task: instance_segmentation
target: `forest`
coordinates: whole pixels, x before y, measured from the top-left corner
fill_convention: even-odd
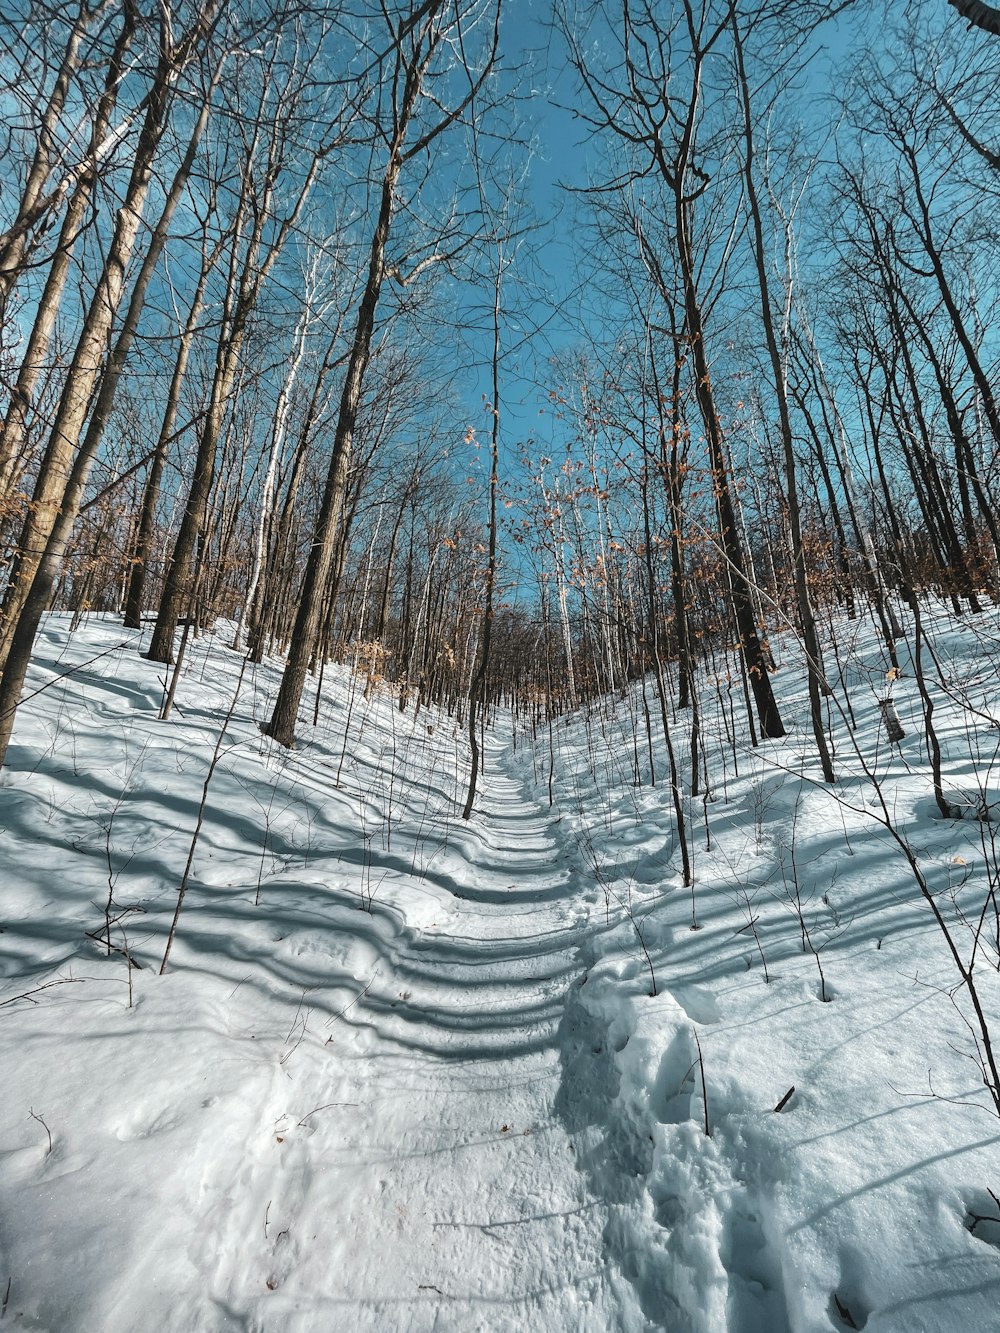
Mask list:
[[[292,745],[306,675],[334,659],[394,682],[402,702],[441,704],[475,717],[500,703],[555,714],[649,674],[661,709],[697,710],[696,667],[732,649],[750,738],[782,735],[781,699],[771,681],[768,635],[786,627],[800,635],[810,664],[811,725],[825,780],[835,780],[823,716],[837,671],[831,616],[876,616],[892,663],[901,629],[892,606],[934,595],[973,617],[996,589],[998,408],[994,391],[995,42],[942,5],[909,5],[864,49],[847,45],[857,16],[844,4],[686,5],[667,23],[653,6],[556,6],[545,21],[491,4],[392,10],[217,4],[143,10],[138,4],[26,5],[5,37],[2,304],[0,759],[8,743],[38,627],[47,609],[121,614],[125,626],[153,625],[146,655],[176,671],[187,635],[227,618],[254,661],[273,651],[287,660],[267,732]],[[558,218],[537,214],[528,178],[546,132],[542,92],[522,92],[528,22],[557,70],[578,146]],[[571,259],[545,249],[571,216]],[[670,782],[691,781],[679,759]]]
[[[523,1165],[524,1208],[552,1270],[486,1299],[492,1270],[477,1249],[467,1261],[483,1286],[461,1298],[411,1269],[463,1211],[457,1194],[384,1277],[372,1263],[385,1237],[365,1211],[385,1186],[373,1157],[357,1182],[358,1285],[333,1296],[307,1262],[297,1223],[268,1220],[277,1184],[234,1159],[239,1231],[268,1241],[251,1299],[235,1231],[199,1279],[177,1260],[191,1180],[161,1183],[171,1238],[161,1270],[148,1265],[154,1234],[137,1231],[128,1286],[92,1254],[76,1278],[37,1275],[47,1233],[69,1252],[71,1194],[25,1228],[0,1206],[0,1319],[55,1329],[667,1329],[677,1333],[988,1327],[998,1288],[1000,1076],[999,784],[1000,445],[999,352],[1000,11],[977,0],[673,0],[10,0],[0,32],[0,860],[13,882],[0,931],[0,1040],[24,1057],[10,1135],[42,1135],[0,1178],[23,1201],[74,1151],[35,1109],[40,1086],[69,1105],[90,1076],[69,1050],[101,1026],[81,1005],[65,1018],[63,1072],[46,1073],[47,1011],[86,980],[144,1016],[115,1049],[139,1107],[148,1058],[200,1078],[188,1048],[157,1047],[170,1008],[211,1035],[221,1140],[231,1149],[273,1121],[298,1193],[274,1211],[341,1209],[312,1183],[322,1120],[270,1115],[298,1067],[318,1111],[359,1104],[405,1047],[433,1062],[459,1058],[413,1036],[421,1015],[462,1012],[480,959],[485,1007],[510,1005],[511,1052],[467,1015],[453,1029],[508,1093],[515,1068],[560,1069],[559,1090],[523,1112],[522,1136],[558,1120],[579,1178]],[[898,1112],[914,1122],[897,1140],[899,1247],[871,1250],[871,1218],[855,1212],[832,1239],[827,1214],[854,1197],[848,1157],[886,1151],[865,1139],[777,1194],[794,1111],[834,1134],[792,1073],[772,1090],[769,1069],[802,1060],[818,1038],[775,1028],[766,1058],[748,1059],[739,1030],[773,1023],[781,984],[836,1027],[836,1050],[896,1003],[904,976],[949,1011],[900,1036],[888,1091],[877,1047],[815,1076],[860,1124]],[[101,1108],[81,1112],[80,1135],[137,1146],[124,1175],[163,1170],[146,1140],[195,1130],[195,1103],[105,1125]],[[903,1252],[944,1196],[923,1237],[929,1266],[961,1244],[969,1282],[911,1299]],[[231,1048],[220,994],[243,985],[240,1033],[283,1028],[269,1081]],[[971,1106],[972,1183],[920,1176],[916,1160],[958,1141]],[[318,1033],[319,1015],[351,1028],[365,1079]],[[454,1107],[435,1110],[460,1138],[472,1132],[473,1073]],[[500,1158],[476,1177],[507,1227]],[[551,1229],[574,1205],[603,1219],[575,1238]],[[133,1302],[147,1281],[175,1295],[144,1317]],[[201,1193],[202,1224],[220,1235],[232,1218]],[[401,1102],[372,1123],[408,1143]],[[751,1001],[723,999],[743,969],[760,985]],[[344,1101],[328,1095],[319,1064],[338,1058]],[[736,1120],[760,1099],[769,1129]],[[400,1216],[433,1181],[410,1180]],[[590,1289],[589,1264],[614,1272]]]

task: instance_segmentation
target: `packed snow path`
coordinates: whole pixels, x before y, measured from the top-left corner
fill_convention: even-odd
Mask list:
[[[491,746],[481,811],[465,836],[466,872],[436,920],[417,930],[400,921],[394,958],[381,958],[371,986],[329,1029],[341,1077],[334,1087],[322,1055],[299,1076],[293,1058],[263,1087],[252,1136],[216,1165],[197,1232],[218,1238],[218,1258],[206,1276],[210,1300],[239,1326],[289,1330],[354,1329],[570,1330],[619,1328],[632,1297],[605,1253],[607,1204],[592,1195],[577,1162],[573,1131],[585,1128],[586,1115],[567,1099],[566,994],[580,978],[581,927],[573,905],[578,895],[552,818],[525,799],[517,782],[499,771],[497,746]],[[205,1304],[197,1298],[175,1317],[178,1329],[211,1326]]]
[[[80,1011],[72,984],[16,1005],[3,1032],[20,1051],[15,1093],[45,1118],[16,1131],[6,1170],[0,1249],[9,1278],[7,1319],[51,1333],[246,1330],[578,1330],[646,1327],[631,1288],[607,1253],[609,1206],[581,1162],[608,1087],[575,1085],[579,1041],[600,1044],[568,1018],[567,997],[583,978],[586,912],[557,816],[533,802],[504,765],[506,746],[487,737],[487,768],[474,821],[464,826],[455,815],[465,768],[451,741],[384,706],[383,726],[406,730],[408,772],[397,774],[378,730],[370,753],[359,736],[348,759],[310,738],[291,756],[262,741],[251,718],[218,773],[169,972],[156,976],[186,839],[194,822],[203,762],[177,757],[155,715],[156,679],[132,686],[115,676],[128,658],[74,671],[73,688],[85,690],[88,718],[74,717],[72,768],[54,744],[30,797],[21,783],[4,791],[5,850],[27,893],[5,935],[13,974],[83,980],[90,1002]],[[115,913],[145,891],[142,915],[122,918],[135,963],[133,1006],[125,1008],[122,958],[101,961],[97,941],[79,958],[84,927],[98,935],[109,874],[115,883]],[[216,735],[223,695],[187,704],[175,725],[202,747]],[[121,708],[138,712],[115,758],[108,739]],[[58,632],[41,670],[56,681],[64,645]],[[97,754],[81,799],[77,750]],[[67,1041],[66,1014],[72,1007],[88,1030]],[[237,765],[248,746],[260,759],[242,776]],[[58,684],[46,698],[62,717]]]

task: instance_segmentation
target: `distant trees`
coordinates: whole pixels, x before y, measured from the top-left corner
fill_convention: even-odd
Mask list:
[[[726,234],[735,225],[724,194],[707,195],[711,177],[704,167],[725,163],[726,151],[704,111],[713,94],[705,85],[712,56],[730,34],[730,6],[685,1],[676,13],[665,18],[650,4],[626,7],[619,15],[612,7],[591,6],[587,32],[578,31],[568,11],[561,19],[587,104],[581,114],[599,133],[617,139],[621,165],[601,191],[617,190],[628,200],[623,221],[634,235],[638,261],[646,267],[657,287],[660,304],[677,311],[673,354],[689,379],[705,439],[717,512],[718,539],[726,561],[734,626],[762,735],[777,738],[784,730],[770,681],[762,628],[759,624],[744,539],[737,514],[730,458],[715,389],[706,329],[706,314],[716,302],[727,269]],[[595,68],[592,28],[609,34],[614,51]]]
[[[860,66],[844,101],[853,131],[841,134],[839,171],[816,168],[822,125],[785,131],[781,114],[816,46],[813,34],[837,5],[714,5],[682,4],[668,17],[646,6],[593,4],[559,12],[583,100],[578,115],[609,144],[606,172],[588,192],[593,244],[614,273],[603,301],[617,332],[599,351],[615,404],[604,395],[605,458],[628,438],[645,459],[635,501],[643,516],[615,534],[642,554],[649,588],[669,550],[671,578],[644,634],[654,661],[664,649],[659,614],[670,627],[684,685],[688,629],[701,639],[712,619],[701,543],[707,538],[722,561],[722,598],[762,736],[780,734],[781,722],[771,682],[767,628],[790,623],[798,630],[809,676],[811,725],[824,778],[834,781],[828,698],[832,690],[820,621],[834,595],[854,614],[860,594],[880,620],[892,662],[899,628],[889,593],[936,589],[977,608],[997,587],[996,507],[991,472],[994,361],[988,349],[995,246],[969,254],[975,229],[986,224],[980,178],[990,162],[987,107],[995,102],[984,66],[951,55],[947,38],[901,33]],[[717,516],[708,521],[698,471],[708,465]],[[666,493],[651,509],[648,488],[655,476]],[[660,440],[661,458],[654,471],[649,440]],[[802,232],[810,236],[808,260],[802,263]]]
[[[949,78],[947,69],[954,59],[946,41],[936,50],[900,40],[898,61],[892,73],[874,67],[859,76],[849,105],[855,126],[852,151],[842,150],[840,167],[832,182],[839,211],[840,284],[843,297],[833,319],[866,426],[862,434],[877,484],[880,514],[896,582],[907,597],[927,584],[976,611],[983,595],[996,595],[998,544],[995,459],[998,437],[994,355],[986,332],[996,300],[995,247],[983,242],[990,168],[954,121],[972,104],[982,116],[982,74],[973,60]],[[900,473],[912,498],[908,507],[900,501]]]

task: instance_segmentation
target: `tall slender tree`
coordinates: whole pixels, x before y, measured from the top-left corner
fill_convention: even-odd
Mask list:
[[[391,271],[401,279],[402,261],[392,262],[388,250],[408,169],[426,180],[431,174],[432,152],[441,136],[460,122],[493,71],[499,44],[500,0],[452,0],[427,0],[418,7],[400,12],[382,11],[387,34],[378,61],[383,100],[378,109],[378,134],[385,145],[384,164],[377,193],[366,274],[359,297],[324,492],[308,558],[289,653],[273,712],[264,731],[285,746],[293,745],[299,707],[309,666],[319,645],[328,583],[333,563],[359,411],[372,354],[372,342],[383,288]],[[473,59],[469,43],[482,33],[479,60],[455,70],[455,51],[461,51],[468,62]],[[416,262],[410,276],[439,255],[436,250]],[[450,106],[446,100],[448,86],[461,85]]]

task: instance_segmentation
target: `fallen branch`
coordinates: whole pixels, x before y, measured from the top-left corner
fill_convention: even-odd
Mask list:
[[[53,987],[65,984],[75,984],[87,980],[87,978],[65,977],[51,980],[32,990],[8,998],[0,1002],[0,1008],[25,999],[34,1004],[39,1002],[32,997]]]

